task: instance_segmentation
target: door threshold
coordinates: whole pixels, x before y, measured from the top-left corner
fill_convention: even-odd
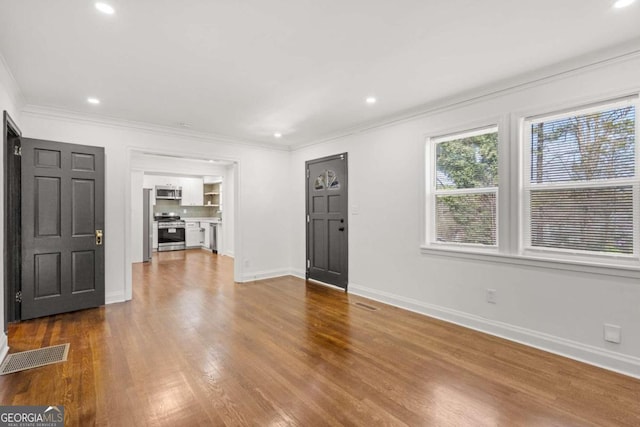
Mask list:
[[[307,278],[306,281],[309,281],[314,283],[317,284],[341,291],[347,293],[347,289],[340,287],[336,285],[331,284],[317,280],[318,279]]]

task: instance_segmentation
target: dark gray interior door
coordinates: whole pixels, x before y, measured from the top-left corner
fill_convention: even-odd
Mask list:
[[[21,319],[27,319],[104,305],[105,300],[104,281],[104,248],[103,244],[104,216],[104,148],[22,138],[22,296]]]
[[[307,172],[307,277],[313,279],[341,287],[346,290],[348,282],[348,230],[347,153],[306,162]]]

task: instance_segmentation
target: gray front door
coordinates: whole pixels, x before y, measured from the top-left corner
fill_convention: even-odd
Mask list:
[[[27,319],[104,305],[105,300],[104,279],[104,248],[103,244],[104,216],[104,148],[22,138],[22,292],[21,319]]]
[[[306,162],[307,182],[307,278],[342,287],[346,290],[348,282],[348,246],[347,153],[336,155]]]

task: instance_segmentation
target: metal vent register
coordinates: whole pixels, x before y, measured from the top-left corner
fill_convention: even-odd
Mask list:
[[[355,302],[354,305],[358,307],[362,308],[366,310],[373,311],[377,311],[378,309],[379,308],[363,303],[359,302]]]
[[[30,369],[60,362],[66,361],[70,344],[69,343],[10,354],[7,357],[0,367],[0,375],[4,375]]]

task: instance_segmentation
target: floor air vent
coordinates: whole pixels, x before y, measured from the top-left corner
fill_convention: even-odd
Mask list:
[[[378,308],[359,302],[355,302],[354,305],[367,310],[372,311],[377,311],[378,309]]]
[[[30,369],[60,362],[66,361],[70,343],[59,345],[10,354],[6,358],[0,367],[0,375],[4,375]]]

